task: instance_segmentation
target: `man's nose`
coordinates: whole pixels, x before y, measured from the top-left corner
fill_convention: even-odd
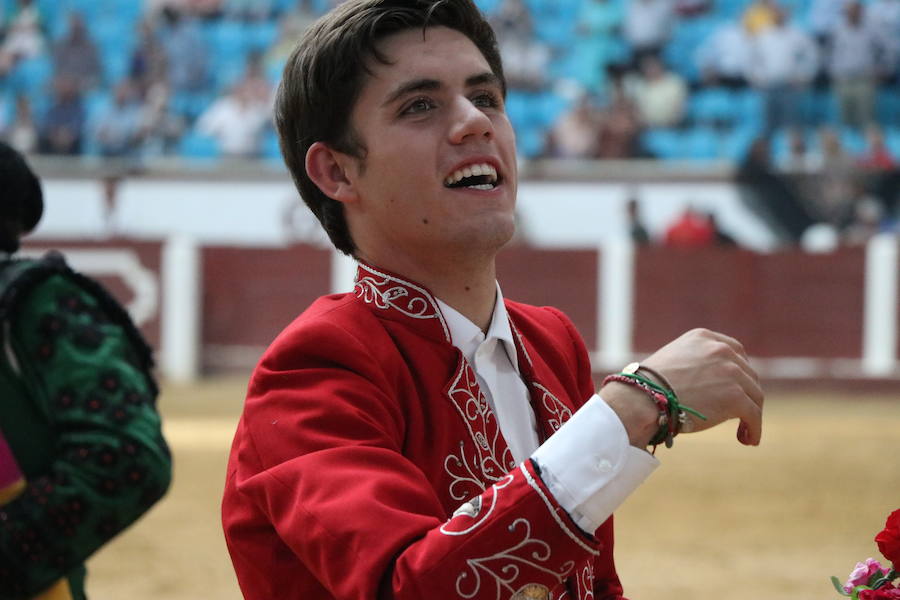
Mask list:
[[[450,143],[458,144],[468,140],[483,137],[490,140],[494,134],[493,123],[488,115],[467,98],[462,97],[455,101],[452,116],[452,123],[450,131]]]

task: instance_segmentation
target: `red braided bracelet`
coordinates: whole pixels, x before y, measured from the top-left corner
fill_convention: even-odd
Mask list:
[[[658,427],[657,431],[651,439],[650,443],[653,447],[654,455],[657,446],[676,434],[677,424],[672,421],[674,420],[669,418],[668,403],[667,397],[662,393],[640,380],[621,374],[610,374],[602,381],[601,388],[610,382],[616,382],[625,384],[639,389],[647,394],[656,405],[659,411],[659,416],[657,421]]]

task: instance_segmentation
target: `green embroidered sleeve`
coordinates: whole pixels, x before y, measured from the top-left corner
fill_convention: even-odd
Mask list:
[[[22,428],[35,428],[33,440],[51,439],[51,449],[27,443],[29,432],[4,422],[4,430],[29,481],[24,494],[0,509],[0,600],[28,598],[60,578],[77,572],[90,555],[134,521],[165,493],[171,478],[171,458],[160,428],[160,418],[155,408],[156,388],[134,343],[134,337],[104,309],[104,302],[65,276],[53,275],[32,289],[12,316],[8,338],[26,397],[1,398],[0,402],[36,403],[50,433],[38,431],[42,426],[23,423]],[[72,578],[74,598],[83,598],[81,586]],[[44,464],[37,473],[32,466]]]

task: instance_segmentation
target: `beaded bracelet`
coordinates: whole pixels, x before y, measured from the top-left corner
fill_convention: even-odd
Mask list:
[[[657,406],[660,412],[658,420],[658,429],[650,441],[654,453],[657,446],[664,442],[667,448],[672,448],[674,437],[680,433],[687,419],[687,412],[706,421],[706,416],[691,408],[680,404],[674,391],[671,387],[665,388],[650,380],[639,375],[628,373],[620,373],[607,376],[603,381],[603,385],[611,381],[618,382],[638,388],[647,393]]]

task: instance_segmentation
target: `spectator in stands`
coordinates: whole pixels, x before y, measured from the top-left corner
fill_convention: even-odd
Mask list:
[[[626,202],[626,213],[628,224],[629,235],[632,242],[636,245],[641,246],[649,244],[651,240],[648,232],[643,222],[640,212],[639,200],[632,196]]]
[[[220,0],[221,9],[223,14],[226,18],[243,20],[248,21],[262,21],[273,17],[276,8],[274,0]]]
[[[787,154],[779,164],[780,170],[794,174],[807,174],[819,171],[822,165],[822,159],[820,154],[813,148],[811,148],[807,142],[805,131],[799,127],[792,127],[787,132],[787,139],[788,149]]]
[[[98,117],[96,128],[96,136],[100,154],[105,157],[122,157],[134,154],[140,143],[142,119],[142,106],[138,99],[134,84],[126,79],[115,87],[113,102]]]
[[[883,71],[887,79],[896,81],[900,64],[900,0],[873,0],[865,7],[865,20],[869,29],[875,32],[884,54],[882,61]]]
[[[679,217],[667,227],[665,234],[665,244],[670,247],[677,248],[699,248],[708,247],[714,244],[716,240],[715,233],[707,217],[690,205],[687,205]]]
[[[220,98],[199,117],[196,127],[200,133],[216,138],[224,155],[232,157],[252,157],[259,154],[261,137],[265,128],[271,121],[271,106],[262,104],[252,96],[248,88],[236,84],[228,94]]]
[[[844,8],[849,0],[812,0],[809,5],[807,20],[811,32],[823,50],[827,47],[832,34],[839,23],[843,20]]]
[[[778,20],[778,16],[782,9],[777,5],[776,0],[753,0],[746,9],[742,17],[742,23],[752,37],[771,27],[775,26]]]
[[[712,86],[721,85],[734,89],[744,88],[747,84],[746,75],[749,67],[752,42],[752,38],[745,24],[734,22],[727,22],[720,25],[698,48],[695,54],[695,60],[704,84]]]
[[[599,120],[597,158],[604,159],[621,159],[634,158],[645,154],[641,151],[639,142],[642,125],[639,110],[636,104],[625,91],[624,78],[622,74],[617,72],[610,76],[609,99],[601,110]]]
[[[896,165],[895,159],[887,147],[884,138],[882,129],[877,125],[872,124],[868,127],[866,132],[867,136],[867,148],[865,152],[858,160],[858,165],[861,169],[871,171],[887,171],[893,169]]]
[[[688,91],[687,84],[681,76],[667,68],[659,57],[653,54],[648,54],[641,58],[639,75],[630,77],[626,84],[626,89],[635,102],[643,125],[647,127],[674,127],[684,120]]]
[[[581,2],[575,25],[577,40],[574,50],[578,58],[574,65],[577,70],[575,78],[588,89],[595,92],[603,89],[606,82],[607,65],[623,62],[626,57],[622,55],[621,32],[624,15],[622,2],[616,0],[588,0]]]
[[[497,41],[504,65],[504,74],[510,89],[528,92],[536,92],[545,88],[546,77],[551,57],[550,48],[536,37],[530,12],[523,0],[504,0],[490,21],[496,33]]]
[[[2,138],[13,148],[23,154],[29,154],[35,152],[38,146],[38,138],[37,127],[34,120],[30,99],[25,94],[19,94],[16,98],[15,108],[12,121],[5,127]]]
[[[237,82],[237,85],[245,89],[249,98],[254,102],[266,106],[272,105],[273,86],[267,78],[263,66],[263,55],[259,52],[251,52],[247,58],[244,72],[241,77]]]
[[[187,17],[174,8],[170,6],[163,9],[162,13],[165,24],[160,31],[160,41],[167,54],[168,76],[172,94],[178,94],[184,92],[198,92],[206,90],[209,82],[208,71],[209,50],[199,27],[194,19]]]
[[[138,42],[132,53],[128,72],[130,78],[134,83],[140,96],[145,97],[152,85],[164,80],[167,76],[167,60],[166,51],[157,36],[153,21],[149,18],[143,18],[138,25]]]
[[[282,15],[279,21],[279,34],[277,40],[266,50],[263,61],[265,70],[272,78],[273,74],[280,78],[281,72],[296,44],[301,35],[310,27],[317,17],[311,0],[297,0],[295,8]]]
[[[814,210],[818,220],[839,227],[847,221],[852,212],[852,203],[858,195],[857,172],[856,162],[851,155],[846,152],[836,131],[829,127],[823,127],[819,136],[823,161],[821,173],[817,180],[820,190],[812,196]]]
[[[205,20],[210,20],[220,18],[223,14],[223,7],[222,9],[223,0],[182,0],[183,9],[185,15],[189,15],[193,17]],[[267,0],[261,0],[262,3]]]
[[[837,101],[842,123],[862,130],[874,122],[874,111],[876,87],[881,75],[879,64],[885,54],[879,37],[875,30],[869,27],[863,17],[863,5],[854,0],[847,3],[844,17],[835,28],[829,44],[828,69],[831,82]]]
[[[48,154],[73,155],[80,154],[81,150],[86,116],[79,84],[67,75],[60,75],[54,80],[55,98],[39,125],[39,151]]]
[[[77,82],[82,91],[87,91],[95,88],[102,83],[102,69],[97,48],[90,38],[83,18],[78,12],[69,13],[68,31],[67,35],[54,44],[52,53],[55,72],[59,74],[65,74]]]
[[[597,157],[598,151],[599,113],[592,99],[586,92],[573,106],[556,121],[549,131],[544,155],[554,158],[565,158],[584,159]]]
[[[626,5],[623,32],[625,40],[631,46],[633,59],[632,64],[635,68],[639,67],[642,58],[647,55],[659,55],[670,37],[675,19],[674,7],[672,0],[627,0]]]
[[[152,156],[170,153],[182,135],[186,126],[184,118],[169,111],[170,90],[166,81],[160,80],[152,84],[143,97],[143,107],[141,117],[141,130],[138,137],[142,140],[140,151],[143,155]]]
[[[44,51],[45,43],[40,12],[34,0],[18,0],[18,5],[11,17],[0,47],[0,77],[8,72],[21,60],[37,57]]]
[[[817,73],[819,62],[819,53],[815,43],[807,33],[787,23],[787,14],[782,10],[777,10],[775,23],[755,36],[752,46],[748,79],[763,95],[765,111],[765,133],[769,134],[781,127],[796,127],[802,124],[802,101],[809,85]]]

